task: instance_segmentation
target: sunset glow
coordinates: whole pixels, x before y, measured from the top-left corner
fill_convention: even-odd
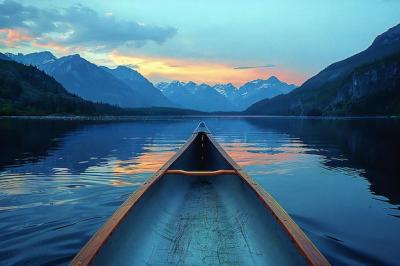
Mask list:
[[[269,68],[261,68],[235,69],[235,65],[224,63],[218,63],[206,61],[201,61],[177,59],[165,57],[145,57],[122,54],[114,50],[109,57],[113,65],[127,65],[132,67],[151,80],[155,82],[165,80],[177,80],[185,82],[192,81],[199,83],[215,84],[222,83],[230,83],[239,86],[251,80],[262,78],[268,78],[272,74],[289,83],[300,84],[304,81],[306,77],[297,73],[273,67]]]
[[[0,29],[0,44],[1,44],[7,47],[12,47],[17,45],[22,42],[28,42],[34,40],[32,39],[34,38],[27,34],[21,33],[20,31],[11,29],[3,28],[4,29]]]
[[[202,2],[184,1],[126,1],[94,3],[90,0],[83,0],[76,3],[53,1],[28,1],[9,0],[0,2],[0,10],[8,11],[2,17],[0,28],[0,52],[29,53],[47,50],[55,54],[59,57],[78,53],[87,60],[96,64],[111,67],[119,65],[130,65],[152,82],[179,80],[184,82],[191,81],[213,85],[217,83],[232,83],[237,86],[256,79],[266,79],[273,75],[287,83],[300,85],[306,80],[331,63],[345,58],[366,48],[376,35],[398,22],[398,2],[386,0],[384,4],[362,2],[362,8],[353,8],[344,4],[331,6],[327,14],[325,5],[318,2],[312,4],[313,9],[304,10],[304,4],[285,2],[274,0],[267,2],[263,1],[239,2],[234,5],[206,0]],[[316,22],[309,19],[293,20],[296,14],[305,17],[315,16]],[[368,28],[362,23],[367,20],[372,22]],[[208,14],[204,18],[197,14]],[[283,18],[283,12],[289,16]],[[340,16],[341,21],[335,20]],[[378,15],[384,13],[385,17]]]

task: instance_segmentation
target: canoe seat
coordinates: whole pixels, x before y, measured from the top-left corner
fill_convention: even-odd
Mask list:
[[[175,169],[173,170],[168,170],[164,173],[167,174],[175,174],[191,176],[208,176],[227,175],[236,174],[236,171],[234,170],[224,170],[206,171],[190,171]]]

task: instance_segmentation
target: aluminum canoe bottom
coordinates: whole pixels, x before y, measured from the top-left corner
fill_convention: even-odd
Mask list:
[[[93,261],[93,265],[305,265],[305,260],[296,249],[282,228],[266,209],[248,185],[237,175],[197,176],[192,176],[172,174],[164,174],[142,197],[106,242]]]

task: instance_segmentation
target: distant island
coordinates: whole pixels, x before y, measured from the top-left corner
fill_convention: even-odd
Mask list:
[[[95,65],[77,55],[58,58],[48,52],[35,53],[26,55],[20,54],[0,54],[0,115],[86,115],[90,116],[113,115],[191,115],[218,114],[245,115],[291,115],[314,116],[353,116],[400,115],[400,23],[377,37],[369,48],[353,56],[329,66],[299,87],[285,83],[274,77],[250,81],[238,89],[231,84],[219,84],[212,86],[190,82],[186,83],[177,81],[168,83],[164,82],[154,85],[136,71],[122,65],[114,69]]]

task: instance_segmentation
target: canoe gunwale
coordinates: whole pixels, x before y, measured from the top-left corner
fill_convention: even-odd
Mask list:
[[[239,176],[254,192],[269,212],[283,229],[299,252],[305,259],[309,265],[331,265],[328,261],[320,252],[300,228],[272,196],[253,180],[225,151],[212,136],[211,133],[203,131],[195,131],[180,149],[156,172],[149,178],[135,191],[128,198],[90,239],[74,258],[69,265],[90,265],[97,254],[116,228],[118,227],[131,210],[148,190],[159,181],[162,176],[177,173],[185,175],[197,175],[202,172],[196,171],[174,170],[168,170],[173,163],[181,156],[194,141],[199,134],[204,134],[210,141],[222,156],[227,163],[234,169],[231,170],[204,171],[203,176],[209,176],[219,174],[234,174]]]

